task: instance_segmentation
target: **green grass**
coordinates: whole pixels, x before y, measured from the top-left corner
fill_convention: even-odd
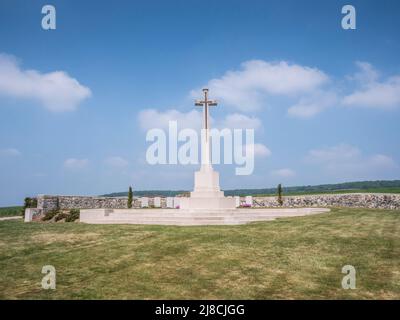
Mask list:
[[[18,216],[21,216],[22,214],[22,207],[20,206],[16,206],[12,207],[0,207],[0,217]]]
[[[0,299],[150,299],[319,299],[400,299],[400,211],[357,209],[334,209],[331,213],[235,226],[177,227],[169,226],[101,225],[90,225],[78,223],[24,223],[20,221],[0,221]],[[357,271],[357,290],[343,290],[341,286],[341,267],[348,264],[353,265]],[[57,271],[57,290],[41,290],[41,268],[45,265],[53,265]]]

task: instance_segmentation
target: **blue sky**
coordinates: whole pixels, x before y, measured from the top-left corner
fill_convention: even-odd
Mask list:
[[[256,155],[254,175],[237,177],[232,166],[215,166],[221,174],[222,189],[274,187],[278,182],[286,186],[350,181],[400,178],[399,122],[400,118],[400,18],[400,3],[396,1],[81,1],[16,1],[2,0],[0,4],[0,205],[20,204],[23,197],[41,193],[52,194],[98,194],[126,190],[130,184],[136,189],[192,189],[194,166],[147,165],[144,156],[149,143],[145,141],[146,130],[153,126],[162,126],[162,121],[171,116],[189,126],[196,121],[192,91],[207,85],[220,103],[212,112],[213,122],[234,127],[238,123],[255,128],[255,142],[264,149]],[[350,3],[356,8],[357,30],[341,29],[341,7]],[[56,7],[57,30],[43,30],[41,9],[47,3]]]

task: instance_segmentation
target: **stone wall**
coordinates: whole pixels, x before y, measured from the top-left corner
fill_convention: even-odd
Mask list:
[[[351,194],[328,194],[314,195],[292,196],[283,196],[283,206],[286,207],[353,207],[368,208],[391,209],[400,209],[400,194],[381,194],[359,193],[355,193]],[[253,203],[255,207],[280,207],[276,197],[253,197]]]
[[[326,195],[283,196],[283,207],[359,207],[389,209],[400,209],[400,194],[338,194]],[[60,196],[40,195],[37,197],[38,203],[38,208],[43,214],[54,209],[71,209],[75,208],[82,209],[96,209],[101,208],[114,209],[127,208],[127,197],[103,197],[81,196]],[[277,197],[253,197],[253,207],[279,207]],[[133,197],[133,208],[141,208],[141,203],[140,198]],[[148,197],[148,204],[150,208],[154,205],[154,198]],[[161,197],[161,207],[166,209],[166,198]],[[245,204],[245,198],[243,196],[240,203]]]
[[[75,209],[73,208],[82,209],[98,209],[102,208],[111,209],[120,209],[127,208],[128,197],[106,197],[84,196],[74,196],[52,195],[37,195],[37,208],[41,210],[42,213],[46,213],[52,210],[57,209]],[[134,197],[132,203],[132,208],[141,208],[141,202],[140,198]],[[154,198],[148,198],[148,206],[152,207],[154,204]],[[166,207],[166,198],[161,198],[161,207],[164,208]]]
[[[109,197],[76,196],[69,196],[47,195],[37,195],[37,208],[42,210],[43,213],[45,213],[55,209],[70,209],[77,208],[81,209],[108,208],[114,209],[119,208],[127,208],[127,197],[117,197],[113,198]],[[138,201],[135,198],[134,201]]]

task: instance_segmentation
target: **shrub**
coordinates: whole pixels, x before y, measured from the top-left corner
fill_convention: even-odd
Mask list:
[[[55,221],[57,222],[63,219],[67,219],[69,215],[66,213],[61,213],[57,215],[56,214]]]
[[[67,222],[73,222],[77,220],[78,218],[79,220],[80,214],[80,210],[78,209],[71,209],[65,220]]]
[[[35,198],[26,197],[24,200],[24,208],[36,208],[37,206],[37,199]]]
[[[130,185],[128,192],[128,199],[127,206],[128,208],[132,208],[133,194],[132,188]]]
[[[277,191],[278,196],[278,200],[277,200],[280,206],[282,206],[283,205],[282,188],[281,184],[278,184]]]
[[[54,218],[59,212],[58,210],[52,210],[48,212],[42,217],[42,221],[48,221]]]
[[[26,197],[24,200],[24,204],[21,211],[22,216],[26,215],[25,214],[25,209],[30,208],[36,208],[37,206],[37,199],[35,198]]]

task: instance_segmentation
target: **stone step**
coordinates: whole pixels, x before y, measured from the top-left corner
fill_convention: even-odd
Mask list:
[[[229,221],[201,220],[171,220],[173,219],[165,220],[149,220],[141,219],[135,220],[137,219],[127,220],[115,220],[109,219],[111,220],[101,220],[89,222],[95,224],[136,224],[141,225],[139,224],[158,225],[214,225],[233,225],[242,224],[246,222],[236,221],[237,220]]]
[[[212,212],[208,210],[191,211],[175,209],[125,209],[107,210],[101,209],[85,210],[81,210],[81,222],[101,224],[143,224],[166,225],[231,225],[242,224],[257,221],[266,221],[273,220],[277,218],[300,216],[325,212],[329,211],[329,209],[307,208],[302,208],[298,209],[236,209],[223,211],[219,210]]]

